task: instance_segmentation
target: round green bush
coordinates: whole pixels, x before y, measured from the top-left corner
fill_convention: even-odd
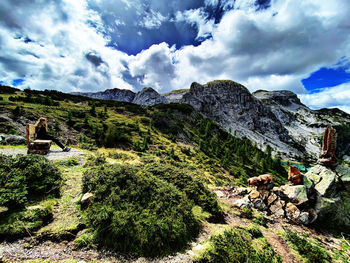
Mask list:
[[[56,166],[44,157],[39,155],[18,155],[14,157],[2,155],[0,155],[0,205],[9,207],[10,208],[23,206],[30,199],[48,195],[55,196],[59,195],[62,179],[61,174]]]
[[[173,252],[182,248],[197,235],[200,225],[192,213],[192,204],[185,195],[173,185],[150,174],[143,173],[140,168],[115,164],[107,166],[92,168],[85,173],[83,179],[83,192],[93,192],[94,196],[93,202],[86,207],[85,211],[90,226],[94,232],[94,239],[98,244],[112,248],[119,251],[140,255],[154,256]]]

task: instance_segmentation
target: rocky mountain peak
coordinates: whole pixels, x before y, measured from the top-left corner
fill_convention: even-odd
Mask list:
[[[168,103],[168,102],[165,97],[162,96],[156,91],[152,88],[150,87],[146,87],[136,94],[136,95],[133,101],[132,102],[136,104],[148,106],[152,106],[152,105],[164,103]]]
[[[305,105],[301,103],[300,99],[298,98],[296,94],[290,91],[285,90],[273,91],[258,90],[253,93],[254,96],[259,99],[264,100],[268,100],[273,101],[276,103],[285,107],[292,107],[292,106],[296,107],[301,106],[305,107]]]
[[[233,81],[223,80],[225,81],[213,81],[203,85],[195,82],[191,84],[190,91],[185,94],[180,102],[189,104],[199,111],[205,116],[217,122],[226,129],[236,133],[236,136],[243,137],[247,137],[262,145],[270,144],[274,148],[282,148],[274,145],[277,142],[286,143],[292,141],[287,131],[265,103],[256,98],[249,92],[247,88],[240,84]],[[283,145],[285,152],[291,151],[287,145]]]

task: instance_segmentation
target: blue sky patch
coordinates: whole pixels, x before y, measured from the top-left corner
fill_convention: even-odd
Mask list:
[[[12,81],[12,85],[16,87],[23,84],[24,80],[25,79],[15,79]]]
[[[350,82],[350,72],[346,72],[347,68],[348,67],[330,68],[322,67],[324,68],[321,68],[317,71],[313,72],[308,78],[304,79],[302,79],[302,83],[307,90],[311,93],[315,93],[318,92],[324,88],[328,87],[332,87],[348,82]]]

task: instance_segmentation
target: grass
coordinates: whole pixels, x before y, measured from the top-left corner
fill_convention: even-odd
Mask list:
[[[79,227],[82,223],[80,216],[80,206],[77,204],[81,197],[81,191],[80,187],[82,184],[82,175],[85,170],[81,165],[69,166],[61,162],[60,168],[62,171],[65,182],[62,188],[61,193],[61,198],[57,200],[56,208],[53,214],[54,220],[49,224],[38,231],[38,234],[42,234],[50,236],[59,239],[63,236],[73,236],[79,231]]]

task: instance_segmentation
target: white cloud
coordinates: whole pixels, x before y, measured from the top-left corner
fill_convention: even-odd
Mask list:
[[[161,26],[163,22],[167,20],[167,18],[160,13],[153,10],[150,10],[150,12],[147,12],[143,18],[139,23],[140,26],[149,29],[155,29],[160,27]]]
[[[197,9],[193,9],[187,10],[183,12],[178,11],[176,14],[176,22],[180,22],[184,21],[194,26],[198,29],[198,31],[196,39],[206,38],[211,35],[212,30],[213,32],[214,24],[214,19],[208,20],[208,14],[202,9],[204,8],[199,8]]]
[[[153,45],[148,49],[141,52],[135,56],[131,56],[128,61],[131,76],[138,79],[142,86],[151,86],[160,91],[169,89],[169,80],[174,79],[175,77],[175,66],[173,63],[173,54],[175,50],[175,47],[170,47],[164,42],[157,45]]]
[[[25,6],[21,6],[8,16],[8,24],[15,24],[14,28],[6,27],[0,24],[1,51],[0,58],[0,78],[10,85],[13,78],[24,78],[23,88],[28,86],[38,89],[56,89],[64,91],[79,90],[102,90],[115,86],[131,89],[129,84],[123,81],[121,72],[125,68],[119,61],[128,55],[106,46],[109,40],[103,35],[104,29],[99,16],[96,12],[87,9],[86,1],[64,1],[59,5],[60,9],[56,10],[57,5],[49,3],[42,5],[30,3]],[[87,60],[86,54],[92,51],[97,54],[104,63],[97,66]],[[20,12],[24,10],[30,15],[25,16]],[[30,39],[29,43],[25,43],[24,38]]]
[[[314,109],[325,108],[327,107],[332,108],[337,107],[349,113],[350,115],[350,83],[346,83],[333,87],[326,88],[321,91],[317,93],[309,94],[303,94],[299,95],[302,102],[307,105]]]
[[[329,96],[334,92],[347,96],[332,87],[316,94],[307,94],[300,81],[314,71],[326,66],[341,67],[349,65],[350,43],[350,31],[348,15],[350,11],[350,2],[346,0],[323,1],[301,0],[271,0],[271,7],[257,11],[256,0],[219,1],[215,0],[205,0],[205,7],[198,7],[195,1],[186,1],[172,0],[167,2],[152,0],[147,2],[136,0],[115,2],[110,0],[42,1],[38,3],[34,1],[18,2],[3,0],[0,4],[0,13],[2,17],[0,24],[0,79],[10,84],[14,78],[25,78],[24,87],[60,89],[64,91],[81,90],[103,90],[116,87],[120,88],[139,89],[145,86],[151,86],[161,92],[182,88],[188,88],[193,81],[205,83],[214,79],[231,79],[242,83],[252,91],[259,89],[273,90],[280,89],[288,89],[302,95],[306,104],[315,107],[335,106],[340,105],[345,109],[349,103],[336,95]],[[198,39],[208,38],[197,46],[188,45],[178,49],[166,43],[153,45],[134,56],[130,56],[108,45],[117,34],[121,39],[133,28],[130,45],[137,41],[145,41],[153,38],[159,43],[159,33],[166,25],[182,35],[180,23],[195,26]],[[218,24],[214,24],[214,18],[210,18],[206,8],[219,6],[226,12]],[[151,29],[156,31],[151,35],[147,35]]]

